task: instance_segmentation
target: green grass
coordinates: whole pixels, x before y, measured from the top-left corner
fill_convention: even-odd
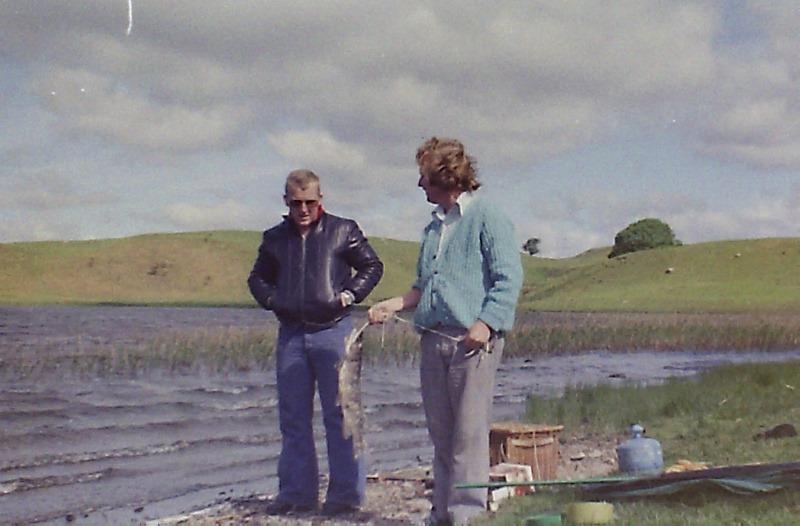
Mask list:
[[[0,244],[0,304],[35,305],[40,304],[201,305],[256,306],[245,284],[262,238],[258,232],[230,231],[215,231],[172,234],[155,234],[108,240]],[[404,292],[411,284],[416,261],[417,243],[392,241],[377,238],[370,241],[384,261],[390,262],[390,270],[371,297],[384,297]]]
[[[714,242],[662,248],[629,254],[612,259],[607,258],[608,249],[593,250],[576,257],[562,260],[540,260],[525,257],[526,283],[519,306],[524,310],[585,311],[716,312],[790,311],[800,309],[800,274],[794,271],[800,264],[800,238],[781,238]]]
[[[655,249],[607,259],[608,248],[594,249],[572,258],[550,259],[522,255],[525,281],[519,304],[520,311],[649,312],[797,312],[800,308],[800,239],[782,238],[714,242]],[[259,232],[218,231],[171,234],[157,234],[110,240],[0,244],[0,304],[126,304],[255,306],[245,284],[260,242]],[[366,303],[405,292],[413,281],[418,245],[413,242],[371,238],[371,242],[387,266],[384,278]]]
[[[800,459],[800,439],[752,440],[757,432],[781,423],[800,424],[800,406],[797,402],[800,389],[800,361],[781,364],[752,364],[721,367],[689,379],[673,379],[659,385],[646,387],[631,385],[617,387],[603,386],[587,388],[574,387],[555,399],[531,397],[526,419],[533,422],[558,422],[565,425],[565,433],[587,434],[615,441],[623,441],[629,422],[643,422],[648,430],[648,435],[659,440],[663,448],[665,464],[669,465],[680,459],[709,462],[715,466],[721,466],[759,462],[794,462]],[[800,510],[800,492],[784,491],[766,496],[736,496],[725,493],[685,493],[667,498],[635,499],[615,502],[616,524],[670,525],[675,524],[745,524],[776,525],[795,524]],[[520,524],[524,517],[543,512],[563,510],[567,503],[582,499],[579,490],[573,488],[554,491],[542,490],[539,494],[512,500],[496,517],[483,523],[500,524]]]
[[[750,497],[703,493],[685,496],[681,499],[643,500],[614,504],[615,519],[609,525],[614,526],[788,526],[797,524],[797,517],[800,512],[800,502],[797,492],[788,491],[774,495]],[[561,513],[569,503],[578,501],[581,497],[571,490],[558,493],[542,494],[536,496],[515,498],[501,508],[502,514],[488,520],[473,521],[475,525],[518,526],[525,524],[525,518],[542,513]]]
[[[251,303],[245,282],[249,269],[242,262],[254,258],[260,236],[253,232],[197,232],[182,234],[159,234],[107,240],[63,242],[17,243],[0,246],[0,280],[1,302],[9,304],[234,304],[246,305]]]

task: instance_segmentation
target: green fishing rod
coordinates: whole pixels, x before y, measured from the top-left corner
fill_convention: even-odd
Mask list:
[[[540,480],[516,481],[465,482],[454,485],[456,489],[495,488],[518,486],[547,486],[570,485],[598,484],[626,482],[648,478],[634,475],[620,475],[616,476],[599,477],[583,479],[562,479]]]

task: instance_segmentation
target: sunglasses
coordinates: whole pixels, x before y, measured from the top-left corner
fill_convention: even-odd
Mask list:
[[[304,205],[309,209],[318,207],[319,200],[301,200],[297,199],[295,200],[290,200],[288,204],[290,208],[300,208]]]

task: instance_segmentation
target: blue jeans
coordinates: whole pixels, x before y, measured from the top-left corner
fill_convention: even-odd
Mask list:
[[[337,363],[343,357],[345,339],[352,329],[352,322],[348,316],[331,328],[312,332],[287,324],[282,324],[279,331],[277,350],[277,380],[279,403],[279,419],[282,436],[282,448],[278,465],[279,487],[279,500],[294,504],[315,506],[318,500],[319,488],[318,466],[312,427],[314,404],[315,384],[319,391],[325,429],[330,477],[326,501],[360,506],[365,492],[365,466],[361,459],[355,459],[352,439],[344,439],[342,409],[337,403],[338,389]]]

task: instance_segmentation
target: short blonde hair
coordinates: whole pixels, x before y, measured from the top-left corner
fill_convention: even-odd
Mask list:
[[[288,174],[285,185],[285,195],[289,195],[290,188],[295,188],[304,189],[312,185],[316,185],[319,193],[321,196],[321,191],[319,182],[319,178],[313,171],[306,169],[299,169],[293,171]]]
[[[417,165],[421,166],[424,158],[424,162],[428,163],[432,170],[429,176],[430,183],[434,186],[448,190],[475,191],[482,185],[477,179],[476,159],[466,154],[463,144],[456,139],[432,137],[427,140],[417,149],[416,156]]]

